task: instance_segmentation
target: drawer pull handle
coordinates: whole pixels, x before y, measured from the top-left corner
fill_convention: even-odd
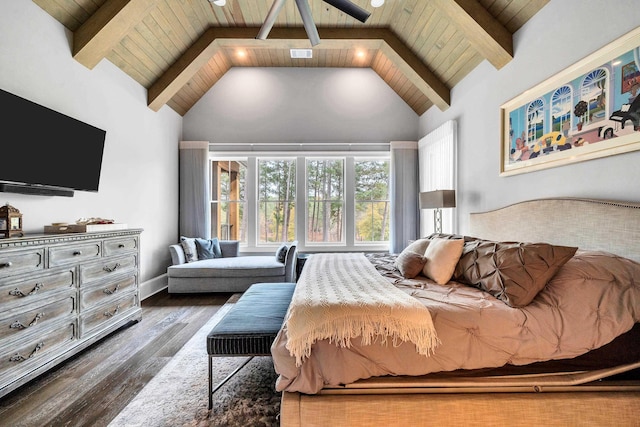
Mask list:
[[[24,293],[17,288],[9,292],[10,295],[20,297],[25,297],[31,295],[35,295],[38,291],[44,287],[44,285],[40,283],[36,283],[36,284],[32,291],[27,294]]]
[[[109,312],[109,311],[104,312],[104,316],[108,317],[112,317],[116,315],[119,311],[120,307],[120,305],[118,305],[113,312]]]
[[[23,325],[20,321],[16,321],[10,325],[10,328],[15,329],[25,329],[29,327],[35,326],[41,318],[45,316],[45,312],[42,312],[37,314],[33,320],[28,324],[28,326]]]
[[[75,251],[74,250],[73,255],[76,256],[82,255],[82,251],[81,251],[77,250],[79,251]]]
[[[119,243],[118,248],[125,248],[125,245],[124,244],[120,244]]]
[[[111,268],[107,266],[103,267],[103,270],[107,272],[112,272],[116,270],[116,269],[120,267],[120,265],[121,264],[117,263]]]
[[[12,262],[7,262],[0,264],[0,268],[8,268],[12,266]]]
[[[35,356],[39,350],[41,350],[44,346],[44,342],[39,342],[36,346],[33,351],[28,355],[30,356],[25,357],[18,353],[10,358],[11,363],[12,362],[21,362],[26,360]]]
[[[120,285],[119,284],[112,290],[108,289],[108,288],[103,290],[104,293],[109,295],[117,293],[119,290]]]

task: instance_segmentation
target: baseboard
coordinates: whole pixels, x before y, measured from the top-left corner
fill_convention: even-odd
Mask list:
[[[161,275],[144,282],[140,284],[139,289],[139,296],[141,301],[167,288],[168,286],[168,278],[166,273]]]

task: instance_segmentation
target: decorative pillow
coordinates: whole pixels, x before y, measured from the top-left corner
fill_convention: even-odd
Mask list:
[[[210,239],[195,238],[195,241],[198,259],[204,259],[221,258],[222,256],[221,250],[218,237]]]
[[[197,251],[195,242],[195,238],[188,238],[181,235],[180,239],[187,263],[197,261],[198,259]]]
[[[556,273],[577,251],[576,247],[557,246],[545,243],[497,242],[482,240],[466,242],[462,255],[454,273],[454,280],[477,287],[489,293],[512,307],[522,307],[528,305]]]
[[[283,263],[286,261],[286,256],[290,247],[286,244],[281,244],[279,248],[277,249],[275,254],[276,258],[277,261]]]
[[[415,277],[422,272],[424,266],[427,260],[427,258],[419,253],[411,251],[407,251],[406,249],[400,253],[395,262],[396,267],[400,272],[403,277],[410,279]]]
[[[414,252],[420,254],[424,254],[428,245],[429,245],[430,241],[432,241],[427,238],[423,238],[416,240],[409,244],[401,253],[406,251],[410,252]]]
[[[464,239],[451,239],[433,238],[426,250],[424,255],[427,259],[423,269],[423,274],[437,283],[443,285],[450,281],[462,253],[464,243]]]

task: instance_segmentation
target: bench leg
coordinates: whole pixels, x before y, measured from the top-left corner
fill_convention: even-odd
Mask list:
[[[238,372],[247,364],[253,359],[253,356],[248,357],[244,362],[233,371],[224,379],[213,388],[212,378],[213,370],[213,365],[212,361],[214,356],[209,355],[208,367],[209,375],[208,385],[209,391],[209,398],[208,409],[211,410],[213,403],[212,395]]]

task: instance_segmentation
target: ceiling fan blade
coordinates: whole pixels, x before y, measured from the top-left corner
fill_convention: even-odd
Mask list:
[[[296,0],[296,3],[303,22],[304,27],[312,46],[314,46],[320,43],[319,35],[311,14],[311,10],[309,4],[307,0]]]
[[[348,0],[322,0],[363,23],[370,17],[370,13]]]
[[[286,0],[274,0],[271,8],[269,11],[264,23],[260,29],[256,39],[265,40],[272,28],[278,15]]]

